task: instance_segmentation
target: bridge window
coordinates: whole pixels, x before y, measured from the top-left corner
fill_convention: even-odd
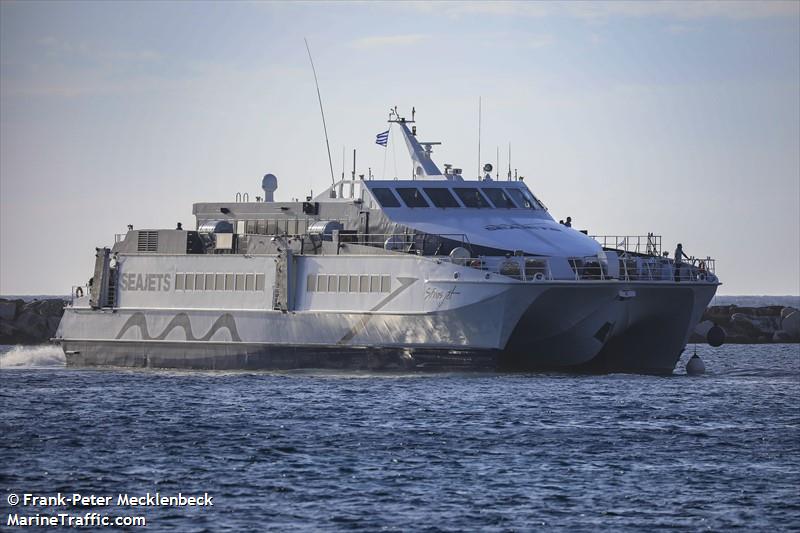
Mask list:
[[[508,195],[502,189],[496,188],[485,188],[481,190],[497,208],[515,208],[517,207]]]
[[[307,282],[306,289],[307,287],[307,292],[315,292],[316,290],[316,282],[317,284],[316,275],[314,274],[309,274],[307,277]]]
[[[417,188],[398,188],[396,189],[406,205],[411,208],[424,207],[428,207],[430,206]]]
[[[400,207],[400,203],[389,188],[374,188],[370,190],[380,205],[385,208],[394,207]]]
[[[473,208],[490,208],[491,206],[477,188],[454,188],[454,190],[466,207]]]
[[[537,205],[535,201],[531,195],[525,191],[521,189],[515,188],[510,188],[506,190],[508,193],[520,207],[527,209],[536,209]]]
[[[460,207],[460,205],[447,188],[424,188],[424,191],[436,207],[443,208]]]

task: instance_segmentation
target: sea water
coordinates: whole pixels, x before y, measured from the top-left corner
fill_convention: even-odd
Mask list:
[[[796,530],[800,528],[800,345],[698,346],[709,372],[705,376],[687,377],[682,369],[692,350],[690,346],[672,376],[535,374],[415,374],[204,372],[66,368],[57,347],[0,348],[0,530],[6,526],[9,513],[144,515],[150,530],[198,531],[329,530],[380,531],[497,531],[545,529],[637,531],[665,527],[687,530]],[[10,507],[8,494],[59,494],[107,495],[211,495],[214,506],[77,507]]]

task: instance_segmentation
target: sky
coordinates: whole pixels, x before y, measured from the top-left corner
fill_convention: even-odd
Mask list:
[[[369,2],[1,2],[0,7],[0,294],[64,294],[91,276],[95,247],[107,245],[130,223],[139,228],[193,227],[192,202],[233,200],[238,191],[261,195],[260,180],[267,171],[278,175],[277,200],[318,194],[331,180],[314,80],[303,39],[307,37],[317,70],[337,179],[341,175],[343,148],[349,175],[353,148],[357,149],[358,173],[404,177],[411,165],[403,145],[374,145],[393,105],[407,116],[414,105],[420,139],[444,142],[434,150],[434,160],[463,168],[467,178],[478,174],[478,99],[482,105],[481,160],[507,168],[509,143],[514,167],[557,220],[571,215],[576,227],[601,235],[662,235],[666,250],[681,242],[687,255],[716,257],[721,294],[800,294],[800,2]]]

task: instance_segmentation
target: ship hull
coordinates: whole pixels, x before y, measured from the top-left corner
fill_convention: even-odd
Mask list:
[[[483,300],[459,308],[427,313],[284,313],[276,311],[193,310],[97,310],[68,308],[62,321],[61,342],[69,366],[109,366],[217,370],[261,370],[318,369],[388,371],[467,369],[511,371],[555,370],[560,371],[671,373],[691,332],[714,293],[717,285],[624,284],[612,281],[591,283],[512,284],[502,287]]]
[[[68,366],[79,367],[94,367],[99,366],[145,368],[229,371],[240,370],[285,370],[308,369],[403,372],[421,370],[441,371],[454,370],[482,370],[491,371],[497,368],[497,350],[480,350],[410,349],[301,345],[272,345],[241,343],[223,343],[207,342],[199,343],[144,341],[62,341]]]
[[[655,285],[636,287],[636,296],[620,304],[613,315],[614,326],[607,342],[596,356],[578,369],[594,372],[630,372],[647,374],[668,375],[672,373],[688,341],[690,335],[701,319],[702,315],[716,292],[717,285],[701,284],[683,285],[666,287]]]

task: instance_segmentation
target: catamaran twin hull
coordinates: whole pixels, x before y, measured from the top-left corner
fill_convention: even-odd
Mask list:
[[[356,369],[479,368],[506,369],[568,369],[670,373],[718,285],[713,260],[687,258],[679,245],[672,260],[662,250],[659,235],[595,238],[555,221],[521,176],[502,180],[485,165],[486,174],[475,180],[465,179],[461,170],[447,164],[442,172],[430,156],[436,143],[417,141],[417,127],[393,109],[388,120],[404,140],[412,162],[408,179],[355,179],[342,179],[312,199],[276,202],[277,177],[269,173],[262,179],[263,201],[239,194],[234,202],[194,203],[195,228],[133,230],[118,236],[112,248],[98,248],[90,285],[73,290],[74,303],[66,309],[58,334],[70,365],[109,365],[211,369],[351,368]]]
[[[92,309],[79,303],[66,309],[59,333],[69,366],[104,365],[161,368],[214,369],[285,369],[310,368],[376,370],[449,369],[519,370],[546,369],[671,373],[692,331],[718,286],[707,281],[676,284],[670,281],[624,282],[619,280],[519,281],[467,267],[411,256],[396,257],[408,275],[392,277],[344,274],[339,267],[324,270],[342,272],[322,277],[309,273],[320,266],[320,257],[309,261],[294,278],[297,286],[290,310],[263,310],[268,291],[242,290],[239,298],[251,304],[260,301],[263,309],[213,308],[215,302],[225,302],[226,292],[186,290],[185,274],[181,289],[174,288],[175,273],[170,273],[170,290],[152,291],[157,283],[130,276],[120,299],[135,304],[143,298],[195,299],[195,307],[174,308],[123,306],[112,309]],[[328,291],[327,283],[347,283],[348,292]],[[130,267],[136,270],[136,258],[128,258]],[[368,312],[355,312],[347,307],[366,308]],[[158,279],[158,289],[164,289],[165,282]],[[343,266],[342,258],[331,258]],[[362,265],[375,259],[363,258]]]

